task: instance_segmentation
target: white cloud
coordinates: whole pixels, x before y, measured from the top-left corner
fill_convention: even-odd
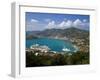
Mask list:
[[[73,26],[76,27],[80,26],[82,23],[83,22],[79,19],[77,19],[73,22]]]
[[[65,21],[65,20],[58,24],[53,20],[49,22],[46,26],[47,29],[51,29],[54,28],[59,29],[63,29],[72,27],[72,21],[71,20]]]
[[[38,22],[39,22],[39,21],[35,19],[31,19],[32,24],[34,21],[35,23]]]
[[[66,22],[64,21],[63,21],[59,24],[57,25],[61,28],[65,26]]]
[[[41,22],[35,19],[31,19],[31,20],[26,21],[26,31],[36,31],[44,29],[45,28],[41,26],[45,26],[45,24],[41,23],[39,23]]]
[[[73,27],[80,29],[88,30],[89,28],[89,24],[85,18],[82,22],[80,19],[76,19],[73,23]]]
[[[46,27],[47,29],[56,28],[57,27],[55,23],[55,21],[50,21],[47,25]]]
[[[84,19],[84,21],[79,20],[81,19],[77,19],[74,21],[69,20],[65,21],[65,20],[58,24],[53,20],[49,22],[48,23],[45,28],[48,29],[56,28],[57,29],[64,29],[68,28],[73,27],[80,29],[84,29],[88,30],[89,28],[89,22],[88,24],[87,20]]]
[[[70,20],[68,20],[65,24],[66,27],[69,28],[67,27],[72,27],[72,21]]]
[[[26,25],[26,29],[27,31],[38,30],[50,29],[54,28],[59,29],[64,29],[68,28],[73,27],[80,29],[90,30],[89,29],[89,22],[85,19],[84,19],[81,21],[80,19],[76,19],[75,21],[68,20],[64,20],[58,23],[57,24],[54,20],[46,19],[45,18],[45,23],[41,23],[41,22],[35,19],[31,19],[30,21],[27,21]]]
[[[59,24],[58,25],[59,28],[68,28],[72,27],[72,21],[70,20],[66,21],[63,21]]]
[[[87,20],[85,19],[83,19],[83,22],[87,22]]]

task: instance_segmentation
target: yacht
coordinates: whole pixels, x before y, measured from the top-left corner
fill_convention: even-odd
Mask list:
[[[63,51],[67,51],[67,52],[71,50],[65,47],[61,50]]]

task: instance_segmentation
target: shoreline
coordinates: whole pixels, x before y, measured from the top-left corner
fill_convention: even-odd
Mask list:
[[[74,44],[73,44],[74,43],[69,40],[67,39],[69,38],[64,39],[66,38],[60,38],[48,37],[40,37],[36,39],[42,38],[53,39],[58,40],[62,40],[66,42],[66,41],[72,44],[72,46],[75,50],[73,51],[67,51],[67,49],[66,47],[66,51],[62,51],[64,50],[60,51],[54,51],[57,52],[75,52],[79,51],[79,48]],[[33,37],[33,39],[34,39],[34,38]],[[31,44],[31,46],[32,46],[32,45]],[[46,46],[46,45],[45,44],[45,46]],[[47,45],[47,47],[48,47],[48,46]],[[51,49],[51,51],[52,51],[52,50]]]

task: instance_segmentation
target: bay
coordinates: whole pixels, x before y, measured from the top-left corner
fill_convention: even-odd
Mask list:
[[[72,52],[74,52],[76,50],[73,44],[69,41],[62,40],[58,39],[44,38],[36,38],[38,39],[34,39],[26,40],[26,48],[30,48],[30,46],[38,44],[38,45],[43,46],[44,46],[44,45],[49,47],[51,50],[52,51],[62,52],[64,48],[70,50]]]

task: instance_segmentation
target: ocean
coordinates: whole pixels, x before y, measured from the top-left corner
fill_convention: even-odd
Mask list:
[[[49,47],[51,51],[54,51],[61,52],[64,50],[62,49],[67,49],[71,51],[72,52],[74,52],[76,50],[74,46],[71,42],[58,39],[44,38],[38,38],[36,39],[26,40],[26,48],[30,48],[30,46],[38,44],[38,45],[43,46],[44,46],[44,45]]]

